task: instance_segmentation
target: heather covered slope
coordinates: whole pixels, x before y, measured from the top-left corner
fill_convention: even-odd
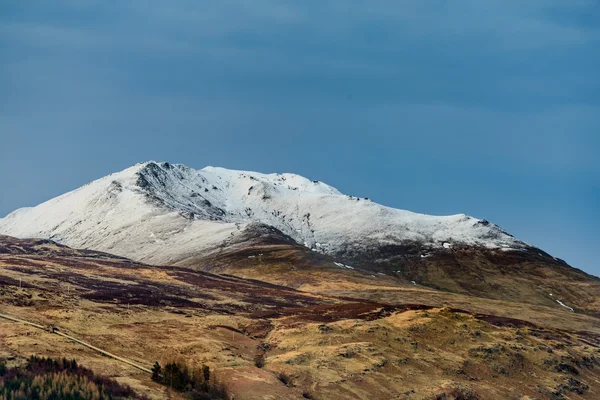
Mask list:
[[[600,319],[556,308],[495,301],[441,292],[414,285],[387,286],[387,276],[366,282],[360,274],[343,281],[338,277],[321,283],[350,295],[368,296],[369,291],[384,294],[395,289],[396,299],[387,303],[310,293],[252,280],[196,272],[187,268],[150,266],[107,255],[85,254],[62,247],[57,255],[51,242],[43,243],[50,251],[40,250],[37,243],[4,237],[0,247],[13,249],[0,252],[0,312],[43,324],[54,324],[61,330],[147,367],[154,362],[186,361],[190,366],[206,364],[239,400],[316,398],[325,399],[417,398],[422,399],[478,399],[517,398],[557,399],[596,399],[600,391]],[[136,392],[155,399],[168,398],[165,388],[151,381],[150,376],[45,331],[0,319],[0,361],[25,359],[32,355],[75,358],[96,372],[133,387]],[[446,307],[431,307],[440,302],[447,303]]]
[[[4,235],[0,235],[0,254],[7,255],[45,256],[61,256],[74,257],[97,258],[103,258],[116,260],[124,258],[92,250],[79,250],[68,247],[47,239],[21,239]]]
[[[378,254],[369,253],[361,254],[359,259],[352,259],[356,266],[377,265],[375,271],[384,272],[433,288],[445,291],[500,300],[519,301],[527,303],[569,308],[573,308],[579,312],[600,314],[600,279],[570,266],[563,261],[555,258],[538,249],[528,248],[516,251],[507,251],[468,246],[456,246],[451,249],[442,249],[431,252],[425,257],[406,254],[398,256],[399,252],[392,250],[386,253],[380,250],[374,250]],[[376,264],[369,260],[379,260]]]
[[[290,238],[275,229],[262,226],[253,226],[241,240],[233,241],[213,254],[181,260],[178,265],[186,265],[200,270],[230,274],[246,278],[258,279],[311,292],[331,292],[339,295],[397,302],[403,302],[406,288],[428,288],[469,296],[483,297],[496,300],[525,303],[550,307],[567,312],[573,309],[578,313],[600,315],[600,279],[573,268],[541,251],[533,249],[509,252],[465,246],[432,251],[425,257],[405,255],[386,262],[368,262],[368,255],[375,261],[380,254],[366,254],[360,259],[349,259],[327,255],[312,251],[296,243]]]

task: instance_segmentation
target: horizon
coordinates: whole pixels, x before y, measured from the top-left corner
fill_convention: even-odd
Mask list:
[[[600,237],[600,55],[593,51],[600,42],[600,9],[594,1],[457,2],[451,6],[434,0],[416,3],[379,1],[353,6],[334,1],[276,1],[166,4],[155,1],[105,2],[62,0],[50,3],[38,2],[0,5],[0,44],[6,57],[0,65],[0,152],[5,167],[0,170],[0,218],[19,208],[36,205],[143,160],[160,159],[199,169],[206,165],[265,173],[293,173],[326,183],[346,194],[369,198],[385,206],[434,215],[465,214],[490,221],[511,234],[588,273],[600,276],[596,246]]]

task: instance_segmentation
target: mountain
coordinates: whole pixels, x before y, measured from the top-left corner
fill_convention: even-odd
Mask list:
[[[298,242],[316,251],[331,254],[362,250],[371,246],[420,244],[423,257],[428,251],[462,244],[510,250],[526,248],[526,244],[517,240],[493,224],[464,215],[437,217],[384,207],[369,200],[343,195],[333,187],[292,174],[265,174],[208,167],[198,171],[182,165],[148,162],[102,178],[64,195],[32,208],[19,209],[0,221],[0,229],[9,235],[49,237],[88,248],[100,241],[104,248],[116,247],[124,237],[151,242],[165,248],[185,246],[190,237],[194,237],[194,246],[206,251],[237,234],[253,221],[275,227]],[[140,249],[136,256],[156,261],[159,256]]]
[[[265,174],[211,167],[197,170],[178,164],[146,162],[105,177],[32,208],[19,209],[0,220],[0,233],[14,236],[47,238],[72,247],[98,250],[157,265],[180,265],[231,273],[243,273],[240,266],[254,264],[259,253],[266,264],[298,265],[297,258],[348,272],[355,270],[392,277],[406,283],[412,282],[443,290],[500,299],[514,298],[534,303],[558,306],[551,293],[571,302],[571,307],[600,311],[597,301],[598,279],[573,268],[546,253],[515,238],[492,223],[462,214],[450,216],[431,216],[386,207],[364,198],[345,195],[327,184],[292,174]],[[281,257],[282,246],[293,250],[296,262]],[[228,256],[232,263],[224,265],[222,256]],[[277,254],[276,263],[268,257]]]

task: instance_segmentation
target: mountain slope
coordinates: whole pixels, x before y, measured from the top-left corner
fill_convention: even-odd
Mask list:
[[[548,295],[556,290],[578,308],[600,311],[600,305],[596,304],[598,280],[513,237],[494,224],[464,215],[431,216],[385,207],[369,200],[343,195],[333,187],[292,174],[264,174],[210,167],[195,170],[182,165],[146,162],[97,180],[78,189],[32,208],[19,209],[0,220],[0,233],[21,237],[37,237],[48,238],[73,247],[103,251],[158,265],[178,265],[235,273],[235,269],[250,264],[240,262],[240,254],[248,259],[264,250],[261,240],[268,244],[274,237],[290,246],[286,257],[294,256],[285,263],[291,265],[302,260],[312,260],[306,265],[370,271],[443,290],[498,299],[516,299],[542,304],[557,303]],[[273,234],[257,234],[257,226],[264,227]],[[257,279],[264,279],[253,265]]]
[[[188,268],[146,265],[104,253],[76,250],[47,241],[0,237],[0,312],[56,329],[148,368],[154,363],[182,362],[193,368],[205,364],[238,400],[295,399],[307,398],[330,399],[503,399],[508,397],[518,399],[597,399],[600,392],[600,319],[554,308],[519,304],[445,293],[411,285],[393,288],[402,293],[402,302],[393,304],[319,295],[257,281],[195,271]],[[57,359],[76,358],[78,363],[132,386],[138,392],[154,399],[181,398],[151,380],[150,375],[46,331],[0,318],[0,363],[21,363],[33,354]],[[278,234],[271,232],[271,246],[293,246]],[[374,285],[370,288],[381,293],[381,288]],[[316,258],[327,257],[309,251]]]

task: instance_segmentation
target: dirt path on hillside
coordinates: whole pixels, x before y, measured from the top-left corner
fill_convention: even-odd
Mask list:
[[[22,323],[26,325],[41,329],[49,333],[55,334],[82,345],[109,357],[127,364],[136,368],[142,371],[152,374],[151,369],[147,368],[121,357],[108,352],[86,342],[74,337],[61,332],[53,327],[45,326],[15,317],[0,313],[0,318],[4,318],[13,322]]]

